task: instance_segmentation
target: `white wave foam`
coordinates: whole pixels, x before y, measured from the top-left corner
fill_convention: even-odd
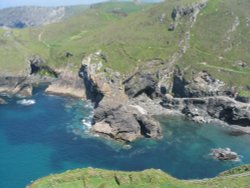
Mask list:
[[[92,127],[91,123],[92,122],[85,119],[83,119],[82,122],[82,124],[86,126],[86,128],[90,129]]]
[[[20,104],[26,106],[34,105],[36,102],[36,101],[32,99],[26,100],[28,99],[23,99],[18,101],[17,100],[17,104]]]

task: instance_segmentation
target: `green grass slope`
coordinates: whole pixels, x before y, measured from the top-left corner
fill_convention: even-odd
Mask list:
[[[0,60],[0,66],[11,71],[20,70],[25,64],[24,60],[31,54],[37,54],[44,58],[50,66],[58,67],[62,67],[69,63],[78,66],[83,56],[101,50],[107,55],[109,63],[105,65],[122,72],[129,72],[137,66],[147,60],[160,58],[164,60],[168,61],[174,53],[179,49],[178,45],[184,34],[188,24],[180,25],[175,32],[168,32],[168,25],[172,22],[171,13],[174,7],[184,5],[191,4],[194,0],[182,0],[177,2],[173,0],[169,0],[168,2],[154,5],[148,4],[139,5],[129,2],[114,2],[98,4],[92,7],[82,15],[70,19],[64,22],[49,25],[44,27],[19,30],[2,30],[0,38],[2,47],[0,54],[2,58]],[[129,15],[127,16],[119,16],[111,11],[118,10]],[[69,59],[64,57],[65,50],[71,52],[74,56]],[[167,16],[161,24],[160,17],[165,14]],[[7,38],[5,33],[9,33]]]
[[[26,59],[31,55],[35,54],[39,55],[51,66],[57,68],[69,66],[76,70],[80,66],[81,60],[84,56],[101,50],[107,56],[108,62],[104,64],[104,67],[109,67],[123,73],[131,73],[134,69],[148,60],[155,59],[161,59],[168,63],[172,58],[174,53],[180,50],[180,43],[185,37],[186,32],[190,30],[190,22],[188,17],[181,18],[177,28],[171,32],[167,30],[172,21],[171,15],[173,8],[190,6],[200,0],[167,0],[158,4],[135,4],[131,2],[114,2],[102,3],[91,6],[87,11],[63,22],[49,25],[44,27],[23,29],[24,30],[0,29],[0,62],[1,72],[24,73],[27,66]],[[197,71],[206,70],[215,77],[224,81],[229,85],[239,87],[241,92],[246,95],[250,94],[249,90],[250,86],[250,28],[250,14],[248,10],[250,6],[249,0],[243,0],[239,1],[231,0],[209,0],[207,6],[199,14],[196,22],[191,29],[190,34],[190,47],[181,59],[175,63],[183,70],[186,78],[190,79]],[[73,57],[65,57],[65,52],[73,53]]]
[[[68,171],[62,174],[52,175],[38,180],[31,184],[29,188],[85,188],[114,188],[118,187],[123,188],[223,188],[231,188],[235,187],[240,188],[248,188],[250,184],[250,174],[249,165],[245,165],[244,167],[240,167],[233,169],[233,173],[231,172],[227,175],[223,176],[219,176],[211,179],[197,180],[179,180],[172,177],[159,170],[155,170],[151,169],[140,172],[131,172],[111,171],[96,169],[89,168],[85,169],[79,169],[71,171]],[[241,172],[243,168],[249,170],[244,170],[244,173]]]
[[[231,86],[235,85],[243,87],[243,88],[250,87],[250,19],[249,21],[250,15],[249,9],[250,5],[250,1],[244,0],[240,1],[230,0],[210,0],[207,6],[199,16],[196,23],[192,29],[190,43],[191,47],[180,61],[179,65],[183,71],[184,69],[187,78],[192,77],[192,72],[196,72],[202,70],[207,70],[215,77],[224,81]],[[245,66],[240,66],[242,62]]]

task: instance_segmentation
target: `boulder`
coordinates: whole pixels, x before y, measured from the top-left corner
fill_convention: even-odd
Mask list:
[[[121,106],[103,106],[101,103],[100,106],[95,110],[94,119],[96,122],[92,127],[92,131],[96,133],[98,133],[102,135],[106,135],[113,139],[120,140],[128,142],[130,142],[141,136],[141,134],[140,125],[133,114],[129,112],[127,108],[120,105]]]
[[[98,105],[94,112],[94,124],[92,127],[92,132],[102,135],[107,136],[116,140],[124,141],[126,142],[130,142],[140,137],[155,138],[161,138],[161,129],[160,124],[156,121],[150,116],[145,114],[140,108],[136,108],[133,106],[125,104],[127,103],[122,103],[118,100],[109,98],[104,98]]]
[[[211,154],[213,158],[220,160],[235,160],[239,159],[239,157],[237,153],[230,150],[232,149],[228,148],[224,148],[226,149],[220,148],[216,149],[212,149]]]
[[[155,120],[151,117],[147,115],[136,114],[136,118],[140,126],[141,132],[142,135],[146,137],[153,138],[161,138],[161,136],[162,132],[161,127],[159,122]]]

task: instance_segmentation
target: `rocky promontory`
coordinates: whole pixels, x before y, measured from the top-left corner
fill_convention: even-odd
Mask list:
[[[102,57],[101,52],[96,52],[95,54],[91,54],[83,59],[78,71],[75,71],[69,67],[54,70],[50,67],[38,56],[32,56],[27,61],[30,68],[27,71],[27,75],[22,77],[0,77],[0,92],[20,96],[28,96],[32,95],[32,86],[36,83],[46,82],[50,84],[46,90],[47,93],[66,95],[90,100],[94,105],[94,113],[92,126],[90,132],[106,137],[125,142],[130,142],[138,138],[142,137],[158,139],[162,137],[162,132],[160,124],[153,117],[156,115],[181,115],[185,116],[189,119],[201,123],[209,123],[213,122],[227,124],[237,131],[244,133],[249,133],[250,121],[250,104],[246,102],[241,102],[237,99],[237,92],[235,88],[229,87],[223,82],[214,78],[207,71],[202,71],[194,75],[191,80],[186,80],[177,68],[173,69],[169,64],[161,60],[153,60],[147,62],[135,72],[125,75],[115,71],[110,68],[103,68],[105,62]]]
[[[125,142],[130,142],[138,138],[142,137],[158,139],[162,137],[162,132],[160,124],[153,117],[156,115],[182,115],[193,121],[200,123],[208,123],[215,122],[230,125],[232,129],[242,133],[249,133],[250,123],[250,104],[236,100],[237,96],[237,92],[235,88],[228,87],[224,82],[214,78],[206,71],[202,71],[194,75],[191,80],[186,80],[178,69],[173,69],[165,62],[161,60],[154,60],[146,62],[142,67],[138,68],[141,71],[136,71],[129,75],[125,75],[115,71],[110,68],[103,68],[105,61],[102,61],[101,52],[97,52],[84,58],[78,72],[69,68],[54,70],[46,65],[42,59],[36,56],[29,59],[30,68],[26,77],[2,77],[0,81],[0,92],[22,96],[28,96],[32,95],[32,84],[46,81],[50,83],[46,91],[48,93],[67,95],[90,100],[94,105],[94,113],[92,126],[90,132],[106,137]]]
[[[100,62],[98,67],[94,64],[91,64],[91,61],[98,59],[100,53],[96,53],[89,56],[83,59],[82,65],[79,74],[85,82],[86,95],[95,105],[93,124],[90,132],[121,141],[130,142],[140,137],[161,138],[161,128],[159,122],[156,121],[146,112],[137,107],[130,104],[129,98],[124,91],[124,86],[121,78],[121,74],[112,70],[107,68],[104,72],[100,71],[102,64]]]

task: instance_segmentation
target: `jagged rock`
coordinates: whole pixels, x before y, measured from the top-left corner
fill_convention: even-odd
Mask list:
[[[153,98],[157,87],[157,79],[156,75],[148,72],[137,72],[137,73],[124,82],[125,87],[125,91],[128,96],[132,97],[136,97],[142,94],[143,93],[148,94],[146,95],[152,98]]]
[[[238,94],[235,98],[235,100],[236,100],[240,102],[246,103],[250,103],[250,97],[243,96],[239,95]]]
[[[85,86],[86,95],[87,99],[91,100],[92,102],[96,103],[96,105],[102,100],[104,93],[103,95],[103,91],[100,90],[100,86],[98,86],[97,78],[99,78],[94,75],[96,75],[95,71],[93,71],[90,65],[90,62],[86,63],[88,64],[82,64],[82,65],[79,71],[79,75],[83,80],[83,82]]]
[[[32,96],[33,92],[33,88],[32,85],[28,84],[30,85],[25,85],[27,84],[23,85],[22,85],[15,88],[14,93],[15,93],[19,96],[24,97]]]
[[[249,105],[242,103],[240,103],[232,99],[224,97],[218,97],[220,98],[209,99],[207,109],[209,115],[214,118],[217,118],[226,122],[230,124],[232,124],[244,126],[250,126],[250,116]]]
[[[40,57],[36,55],[34,56],[32,56],[27,59],[29,60],[27,60],[30,66],[30,72],[31,76],[33,74],[41,73],[39,74],[45,74],[41,76],[47,76],[58,77],[58,75],[56,71],[55,71],[47,65],[45,64],[44,60]]]
[[[146,115],[137,114],[136,117],[136,118],[140,125],[141,133],[143,136],[151,138],[161,138],[162,131],[161,128],[160,123],[151,118],[150,116]]]
[[[213,78],[208,72],[204,71],[200,72],[194,76],[192,80],[190,81],[186,81],[183,77],[179,70],[176,70],[174,77],[174,81],[173,92],[176,98],[177,97],[189,97],[187,98],[197,97],[214,96],[229,95],[233,96],[234,95],[234,91],[230,88],[227,87],[224,82],[221,81]]]
[[[99,107],[95,110],[94,119],[96,121],[97,121],[95,125],[93,125],[92,130],[93,132],[103,134],[108,136],[117,140],[127,141],[130,142],[141,136],[141,132],[139,123],[138,122],[132,113],[130,113],[126,107],[122,107],[121,105],[115,106],[116,105],[112,106],[113,105],[106,106],[105,103],[103,104],[99,104]]]
[[[25,77],[0,77],[0,93],[5,93],[11,95],[17,95],[25,97],[27,96],[31,96],[32,94],[32,85],[28,83],[25,82],[27,82],[27,78]]]
[[[216,149],[212,149],[211,155],[216,159],[223,160],[237,160],[239,157],[237,153],[230,150],[232,149],[228,148],[224,148],[226,149],[220,148]]]
[[[91,130],[96,133],[108,136],[114,139],[119,140],[130,142],[138,138],[143,136],[153,138],[161,138],[161,131],[160,124],[154,120],[149,116],[145,115],[142,111],[134,107],[123,104],[116,100],[104,98],[99,104],[95,110],[94,117],[95,122]]]
[[[227,123],[231,125],[238,125],[248,127],[250,126],[250,110],[249,112],[250,105],[238,102],[231,98],[223,96],[219,96],[218,97],[214,97],[192,98],[178,99],[172,100],[176,102],[174,103],[170,103],[173,107],[171,108],[179,108],[180,111],[187,117],[197,122],[202,123],[208,123],[215,119],[217,119]],[[164,106],[167,107],[166,103]]]
[[[205,0],[199,3],[196,3],[191,6],[187,7],[180,7],[174,8],[171,14],[172,19],[175,21],[182,17],[191,15],[200,10],[206,6],[206,2],[208,1]]]

